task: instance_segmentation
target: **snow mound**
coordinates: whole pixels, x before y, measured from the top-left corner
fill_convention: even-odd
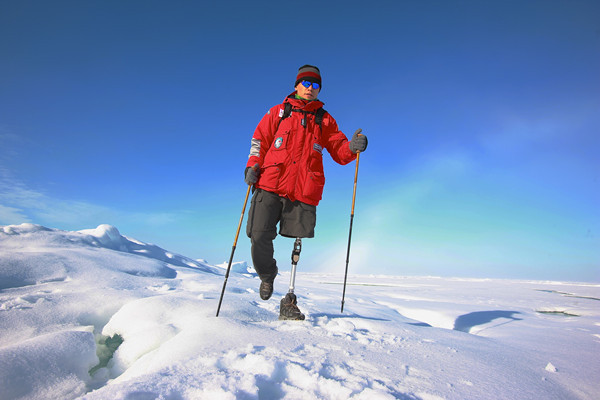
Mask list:
[[[24,224],[17,225],[1,226],[1,232],[10,235],[16,235],[32,233],[44,231],[51,231],[51,229],[42,226],[29,223],[22,223]]]
[[[0,290],[50,282],[63,280],[67,279],[67,271],[66,266],[60,256],[49,254],[46,255],[44,265],[38,265],[39,254],[32,254],[20,252],[14,253],[0,253]]]
[[[97,239],[99,245],[103,246],[102,247],[114,249],[122,251],[128,251],[127,243],[130,242],[122,236],[116,227],[107,224],[103,224],[94,229],[84,230],[80,230],[79,233],[91,236]]]
[[[94,247],[108,249],[137,255],[160,261],[172,265],[197,269],[214,274],[223,275],[222,269],[212,266],[201,260],[196,260],[170,252],[155,245],[146,243],[121,235],[118,229],[112,225],[102,224],[94,229],[89,229],[72,232],[50,229],[39,225],[29,224],[20,224],[0,227],[0,239],[5,241],[4,246],[10,246],[12,242],[17,246],[25,245],[30,249],[36,248],[61,247],[73,248]]]
[[[85,394],[87,390],[86,384],[92,380],[88,372],[97,363],[96,348],[93,333],[84,331],[65,331],[50,333],[26,340],[14,345],[0,348],[0,391],[3,399],[66,399]]]

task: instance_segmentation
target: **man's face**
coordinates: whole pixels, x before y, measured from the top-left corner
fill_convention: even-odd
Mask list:
[[[314,89],[312,85],[311,85],[307,88],[300,82],[296,87],[297,94],[302,98],[308,100],[313,100],[317,99],[317,97],[320,91],[320,87],[319,89]]]

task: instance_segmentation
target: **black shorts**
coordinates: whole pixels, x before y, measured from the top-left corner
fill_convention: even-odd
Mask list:
[[[316,224],[316,206],[307,204],[299,201],[291,201],[286,198],[259,188],[254,194],[251,201],[251,205],[248,217],[246,233],[248,237],[252,237],[252,232],[271,232],[274,238],[276,235],[276,226],[278,222],[280,226],[279,234],[285,237],[296,238],[313,238]]]

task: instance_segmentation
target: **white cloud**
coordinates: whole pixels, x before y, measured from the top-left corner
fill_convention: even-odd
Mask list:
[[[166,212],[144,213],[139,212],[131,214],[131,219],[135,221],[142,221],[146,224],[152,226],[166,226],[170,224],[175,223],[181,220],[183,215],[189,215],[191,212],[183,210],[184,211],[172,212]]]
[[[0,223],[7,225],[19,224],[27,222],[31,222],[28,217],[24,214],[22,210],[12,207],[5,206],[0,203]]]
[[[464,179],[476,169],[476,165],[468,153],[461,151],[453,151],[445,153],[437,152],[426,155],[413,164],[410,169],[397,180],[388,184],[385,195],[374,198],[361,212],[365,216],[364,229],[376,236],[380,232],[397,232],[398,226],[402,226],[403,221],[417,212],[422,212],[422,203],[434,204],[451,189],[455,181]]]
[[[17,179],[13,178],[7,170],[3,169],[0,172],[0,204],[2,212],[0,214],[0,223],[9,224],[31,221],[44,224],[64,224],[68,225],[96,219],[100,217],[106,217],[112,213],[108,208],[84,202],[65,200],[53,198],[39,191],[32,189]]]
[[[476,138],[485,149],[493,153],[512,153],[554,144],[559,146],[567,142],[574,142],[586,136],[596,136],[598,121],[597,104],[573,104],[567,108],[560,106],[560,112],[554,112],[546,110],[542,113],[507,112],[499,117],[494,128]],[[559,148],[564,152],[564,147]]]
[[[188,216],[189,212],[139,212],[131,213],[90,202],[56,198],[31,188],[16,178],[6,169],[0,167],[0,224],[17,224],[25,222],[29,222],[67,229],[80,229],[92,227],[105,223],[109,223],[122,225],[129,224],[141,226],[165,226],[183,218],[182,213]]]

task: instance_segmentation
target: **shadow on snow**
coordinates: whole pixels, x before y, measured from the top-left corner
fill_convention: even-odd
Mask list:
[[[513,316],[521,313],[517,311],[506,311],[499,310],[495,311],[481,311],[465,314],[458,317],[455,321],[453,330],[469,333],[471,329],[477,326],[486,324],[498,319],[508,319],[507,323],[514,321],[518,321],[523,319]]]

